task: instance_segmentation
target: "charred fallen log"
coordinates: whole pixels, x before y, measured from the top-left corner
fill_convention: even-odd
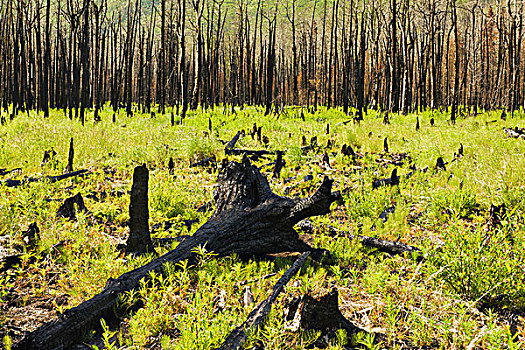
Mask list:
[[[328,225],[327,227],[331,235],[340,235],[349,237],[351,239],[358,239],[362,245],[369,247],[378,249],[380,251],[388,253],[392,255],[398,255],[406,253],[415,257],[416,262],[417,261],[425,260],[422,252],[419,248],[399,242],[395,241],[383,240],[376,238],[362,235],[356,236],[348,232],[339,230],[332,226]],[[298,225],[299,228],[305,232],[312,234],[315,232],[315,227],[309,220],[303,220]]]
[[[236,135],[228,142],[225,148],[225,154],[230,154],[229,152],[234,149],[235,146],[240,137],[244,135],[244,132],[242,131],[238,131]]]
[[[328,214],[331,203],[341,198],[339,192],[330,192],[333,181],[325,177],[320,187],[312,196],[305,198],[289,198],[276,195],[272,191],[267,180],[245,157],[241,163],[231,162],[222,169],[218,176],[218,185],[214,193],[215,210],[209,220],[196,231],[194,235],[180,243],[177,248],[143,266],[122,275],[114,280],[109,280],[103,291],[74,308],[68,310],[57,319],[47,323],[24,337],[13,349],[52,349],[56,347],[67,347],[79,342],[85,333],[99,326],[101,317],[107,321],[115,318],[115,308],[122,293],[139,288],[141,279],[148,279],[152,272],[161,274],[166,263],[176,264],[195,257],[195,248],[202,246],[220,256],[224,256],[235,253],[241,257],[249,257],[284,252],[303,252],[315,250],[301,240],[293,227],[296,223],[310,216]]]
[[[252,330],[258,329],[256,327],[262,326],[264,322],[271,310],[272,305],[282,291],[284,287],[290,280],[301,268],[310,254],[310,252],[303,253],[275,284],[269,297],[259,304],[248,316],[246,321],[241,325],[235,328],[217,350],[236,350],[242,347],[247,338],[247,334]]]
[[[513,128],[505,128],[502,130],[506,133],[508,137],[525,139],[525,128],[520,128],[517,127]]]
[[[203,166],[203,167],[210,166],[216,166],[216,159],[215,155],[213,155],[211,156],[196,162],[190,164],[190,167],[194,167]]]
[[[87,169],[84,169],[60,175],[54,176],[47,176],[39,178],[28,178],[24,180],[16,180],[8,179],[0,182],[0,185],[3,185],[7,187],[18,187],[28,183],[36,182],[41,181],[48,181],[51,183],[57,182],[68,178],[77,176],[82,175],[88,175],[89,171]]]
[[[13,173],[20,173],[22,170],[22,168],[17,168],[10,170],[4,169],[6,168],[1,168],[0,171],[0,176],[4,176]]]
[[[266,150],[255,150],[235,149],[230,149],[227,154],[232,155],[245,155],[250,158],[254,160],[257,160],[262,157],[269,155],[273,155],[275,153],[274,152]],[[279,151],[283,153],[285,152],[283,151]]]

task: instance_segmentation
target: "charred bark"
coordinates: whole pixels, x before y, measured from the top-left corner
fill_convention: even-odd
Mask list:
[[[77,195],[67,198],[57,211],[56,216],[58,217],[62,217],[66,218],[70,220],[76,220],[76,214],[77,210],[86,213],[88,211],[84,203],[83,196],[79,193],[75,194]],[[75,207],[76,204],[76,209]]]
[[[148,190],[149,172],[146,166],[142,165],[134,168],[133,181],[129,211],[130,219],[129,223],[130,233],[126,243],[126,253],[138,253],[140,254],[154,251],[150,235],[149,226]]]
[[[28,183],[40,181],[48,181],[52,183],[63,180],[68,178],[77,176],[85,174],[89,174],[88,170],[84,169],[60,175],[54,176],[47,176],[40,178],[29,178],[25,180],[16,180],[8,179],[4,181],[0,182],[0,185],[4,185],[7,187],[18,187]]]
[[[307,294],[290,302],[287,312],[286,319],[291,322],[289,328],[293,331],[298,331],[299,329],[308,330],[318,330],[322,333],[313,345],[319,348],[326,348],[329,344],[329,339],[335,338],[337,329],[345,329],[348,337],[357,333],[363,331],[343,316],[338,307],[338,290],[334,288],[331,292],[325,295],[315,298]]]

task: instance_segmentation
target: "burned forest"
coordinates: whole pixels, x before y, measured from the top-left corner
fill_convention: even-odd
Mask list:
[[[400,349],[525,349],[525,65],[524,0],[385,0],[0,0],[0,346],[4,349]]]

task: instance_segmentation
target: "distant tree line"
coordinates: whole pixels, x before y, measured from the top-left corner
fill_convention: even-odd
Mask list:
[[[451,119],[459,113],[476,113],[480,110],[503,109],[512,112],[524,104],[524,53],[522,45],[524,22],[524,0],[493,1],[409,0],[366,1],[362,0],[153,0],[30,0],[0,0],[0,100],[2,109],[12,117],[27,110],[40,110],[47,116],[50,108],[60,108],[72,118],[85,119],[86,109],[93,110],[96,121],[103,105],[109,102],[115,112],[124,107],[130,116],[136,109],[150,114],[154,108],[164,114],[168,108],[184,118],[188,110],[222,105],[226,108],[260,105],[266,107],[266,113],[277,113],[287,105],[339,107],[359,118],[369,108],[405,113],[428,108],[451,108]]]

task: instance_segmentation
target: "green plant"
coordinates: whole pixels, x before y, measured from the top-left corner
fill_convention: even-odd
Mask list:
[[[104,346],[103,348],[106,349],[110,350],[117,349],[116,342],[116,340],[112,340],[112,338],[119,332],[117,331],[111,331],[109,327],[106,323],[104,319],[101,319],[100,321],[102,328],[103,332],[102,333],[102,339]],[[91,345],[91,348],[95,350],[99,350],[99,347],[95,345]]]
[[[439,252],[434,252],[429,261],[439,270],[440,278],[445,281],[452,291],[473,300],[485,303],[511,303],[515,305],[522,305],[525,300],[525,287],[522,276],[525,257],[521,250],[516,250],[513,246],[521,246],[521,237],[518,241],[510,242],[504,230],[498,229],[487,231],[478,228],[471,230],[456,222],[447,230],[444,245]]]

